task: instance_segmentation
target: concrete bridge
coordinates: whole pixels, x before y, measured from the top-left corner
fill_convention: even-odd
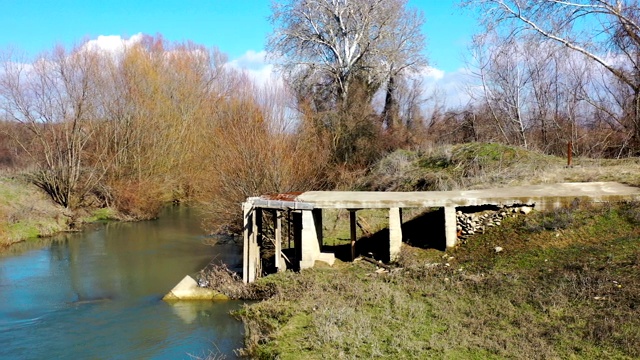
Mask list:
[[[332,264],[335,259],[334,254],[321,252],[323,243],[322,228],[322,209],[347,209],[350,213],[350,229],[352,258],[355,257],[356,225],[356,211],[363,209],[389,209],[389,250],[390,260],[394,261],[399,254],[402,241],[402,208],[444,208],[444,221],[446,245],[449,249],[457,244],[456,218],[456,209],[462,207],[494,205],[499,206],[526,205],[533,207],[537,210],[547,210],[567,206],[577,199],[589,202],[615,202],[629,200],[640,200],[640,188],[625,185],[613,182],[593,182],[591,183],[566,183],[524,186],[478,190],[415,192],[369,192],[313,191],[301,193],[270,195],[248,198],[243,204],[244,225],[243,282],[252,282],[261,275],[260,245],[265,241],[263,234],[263,214],[270,211],[273,224],[275,255],[275,266],[279,269],[285,268],[281,247],[283,230],[282,219],[286,217],[291,228],[287,233],[293,236],[296,260],[300,269],[313,267],[316,261],[323,261]]]

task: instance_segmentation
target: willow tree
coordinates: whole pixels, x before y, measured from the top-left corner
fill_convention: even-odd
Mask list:
[[[420,28],[424,22],[423,15],[414,9],[408,9],[406,0],[284,0],[273,5],[271,18],[275,29],[268,42],[267,48],[274,56],[287,81],[295,90],[299,99],[309,99],[317,111],[343,109],[356,99],[369,103],[376,92],[384,88],[387,96],[383,119],[390,119],[396,110],[394,92],[398,83],[398,78],[411,69],[426,65],[426,60],[422,52],[425,40]],[[389,121],[388,126],[395,125]]]
[[[617,116],[619,125],[626,134],[636,153],[640,152],[640,8],[638,0],[464,0],[464,4],[481,10],[485,26],[489,29],[502,28],[505,38],[518,40],[533,33],[542,39],[551,40],[582,55],[608,73],[614,82],[619,82],[623,89],[617,94],[626,105]]]

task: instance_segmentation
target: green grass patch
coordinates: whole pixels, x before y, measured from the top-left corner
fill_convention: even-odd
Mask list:
[[[40,236],[40,229],[36,224],[32,223],[26,223],[20,222],[18,223],[12,224],[8,226],[9,237],[13,238],[26,239],[31,239],[36,238]]]
[[[117,213],[114,209],[110,208],[100,208],[92,211],[91,214],[83,219],[83,222],[92,222],[112,220],[117,219]]]
[[[348,244],[351,242],[349,211],[342,209],[325,209],[323,212],[323,244],[330,246],[336,246]],[[357,225],[356,236],[359,238],[373,234],[380,230],[384,229],[388,223],[388,209],[362,209],[357,212]]]
[[[31,192],[28,184],[19,181],[15,179],[7,178],[0,177],[0,206],[6,206],[15,202],[21,200],[25,197]]]

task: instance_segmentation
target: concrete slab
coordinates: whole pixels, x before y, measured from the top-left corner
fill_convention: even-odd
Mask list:
[[[197,283],[191,276],[187,275],[166,295],[162,299],[166,301],[169,300],[177,301],[175,300],[226,300],[228,297],[220,293],[213,290],[199,287]]]
[[[333,266],[335,262],[335,254],[331,253],[325,253],[323,252],[319,254],[316,260],[316,261],[320,261],[325,263],[331,266]]]
[[[315,208],[354,209],[364,208],[425,207],[449,207],[491,205],[534,204],[537,210],[550,209],[569,205],[575,198],[593,202],[600,202],[630,200],[640,200],[640,188],[630,186],[614,182],[591,182],[589,183],[566,183],[523,186],[477,190],[437,191],[413,192],[372,192],[318,191],[305,192],[298,196],[295,200],[314,204]]]

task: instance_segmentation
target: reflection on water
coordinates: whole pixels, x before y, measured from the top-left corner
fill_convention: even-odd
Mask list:
[[[78,234],[67,234],[41,242],[35,247],[33,243],[13,249],[11,254],[0,256],[0,358],[40,359],[45,358],[139,358],[172,359],[189,358],[188,354],[202,355],[214,346],[232,358],[234,350],[242,345],[242,325],[227,314],[241,305],[237,302],[203,302],[167,304],[159,299],[187,274],[193,274],[204,266],[213,258],[233,264],[239,260],[240,249],[234,245],[207,246],[202,244],[203,237],[199,225],[200,220],[193,210],[186,208],[171,208],[156,221],[132,223],[110,223]]]

